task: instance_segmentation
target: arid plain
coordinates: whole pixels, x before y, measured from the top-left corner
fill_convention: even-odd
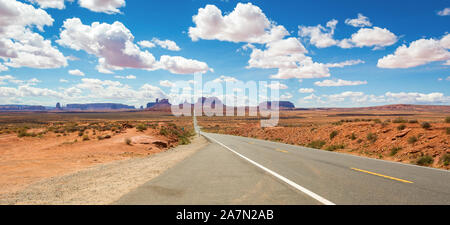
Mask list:
[[[0,114],[0,168],[1,172],[0,177],[1,194],[16,192],[37,181],[78,171],[97,165],[119,160],[149,156],[179,145],[189,144],[193,134],[192,119],[187,117],[176,117],[164,112],[96,112],[68,113],[10,112]]]

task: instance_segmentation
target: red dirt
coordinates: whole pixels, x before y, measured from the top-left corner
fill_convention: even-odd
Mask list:
[[[159,130],[150,128],[143,132],[139,132],[132,128],[117,134],[110,131],[98,132],[94,136],[92,131],[88,130],[90,140],[86,141],[82,141],[82,137],[79,137],[77,133],[67,134],[67,136],[59,136],[53,133],[48,133],[41,138],[33,137],[18,138],[16,134],[6,134],[0,135],[0,169],[0,194],[4,193],[17,191],[36,181],[77,171],[98,164],[135,157],[142,157],[163,151],[178,144],[178,140],[173,138],[159,135]],[[146,136],[152,139],[152,143],[134,143],[128,146],[124,140],[131,139],[136,136]],[[111,135],[111,139],[97,140],[95,137],[99,135]],[[165,147],[160,144],[153,144],[154,142],[167,143]]]
[[[393,121],[399,116],[389,116],[389,114],[397,115],[404,112],[358,112],[344,117],[338,115],[346,115],[341,112],[319,111],[294,112],[281,112],[281,118],[278,127],[268,128],[261,128],[257,119],[249,117],[233,118],[224,118],[215,117],[211,118],[203,117],[199,119],[199,124],[207,131],[268,140],[297,145],[306,146],[314,141],[322,141],[326,142],[322,149],[326,149],[332,146],[343,145],[344,149],[334,150],[339,152],[408,163],[414,163],[421,157],[427,155],[434,158],[434,162],[430,166],[438,168],[450,169],[450,165],[445,165],[441,160],[446,154],[450,154],[450,136],[446,130],[450,127],[450,123],[443,123],[445,115],[432,113],[411,112],[405,119],[411,120],[419,119],[418,123],[401,123],[385,122],[389,119]],[[431,121],[431,129],[425,129],[421,127],[421,122]],[[376,141],[367,140],[369,133],[376,135]],[[395,146],[401,148],[395,155],[391,155],[392,150]],[[408,140],[413,137],[417,137],[417,142],[410,144]],[[357,118],[361,120],[372,118],[372,120],[363,122],[353,122]],[[338,133],[332,140],[330,134],[334,131]],[[399,131],[398,126],[405,124],[405,129]],[[341,120],[354,120],[351,122],[337,122]],[[381,121],[374,121],[377,117]],[[366,117],[372,114],[377,116]],[[352,134],[356,135],[353,139]],[[357,116],[360,114],[366,116]]]

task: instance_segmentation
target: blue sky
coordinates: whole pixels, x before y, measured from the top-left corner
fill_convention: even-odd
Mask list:
[[[204,80],[215,80],[221,77],[244,81],[280,81],[283,100],[288,100],[300,107],[350,107],[405,103],[418,104],[450,104],[450,34],[450,0],[420,1],[368,1],[262,1],[206,0],[164,1],[111,0],[107,1],[85,0],[66,1],[62,0],[30,0],[26,1],[0,0],[0,36],[0,104],[36,104],[47,105],[92,102],[116,102],[139,106],[157,98],[168,97],[173,83],[179,80],[191,80],[193,72],[203,73]],[[269,37],[276,32],[280,32],[277,37]]]

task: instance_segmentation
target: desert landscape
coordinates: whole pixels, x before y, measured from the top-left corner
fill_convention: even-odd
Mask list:
[[[281,111],[278,127],[268,128],[261,128],[259,119],[250,117],[199,117],[199,126],[202,126],[204,131],[209,132],[249,137],[302,146],[318,149],[400,162],[445,169],[450,169],[450,106],[428,106],[393,105],[387,106],[364,108],[330,109],[302,109]]]
[[[80,113],[22,112],[9,112],[0,114],[0,140],[2,144],[0,148],[0,187],[1,185],[0,196],[19,191],[31,184],[44,179],[72,173],[97,165],[134,158],[141,158],[153,155],[181,145],[189,144],[194,134],[191,118],[183,117],[175,117],[163,112],[88,112]]]

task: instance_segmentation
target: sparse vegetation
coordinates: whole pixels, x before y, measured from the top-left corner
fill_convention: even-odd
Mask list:
[[[24,128],[25,129],[20,129],[18,132],[17,136],[20,138],[25,137],[36,137],[43,134],[44,133],[41,133],[37,134],[33,132],[34,133],[28,133],[26,129]]]
[[[191,143],[190,139],[186,137],[180,137],[179,144],[182,145],[186,145]]]
[[[335,151],[340,149],[344,149],[345,147],[346,146],[342,144],[339,144],[335,145],[331,145],[326,148],[327,151]]]
[[[417,142],[418,140],[419,139],[415,136],[411,136],[408,140],[408,141],[409,144],[413,144]]]
[[[84,135],[82,139],[84,141],[89,141],[90,140],[88,135]]]
[[[312,148],[318,149],[322,149],[322,148],[326,143],[325,141],[319,140],[315,140],[317,141],[313,141],[308,144],[307,147]]]
[[[447,127],[446,130],[446,134],[449,135],[450,135],[450,127]]]
[[[428,155],[427,155],[420,157],[416,162],[417,165],[423,166],[427,166],[431,165],[434,161],[434,158]]]
[[[405,129],[406,127],[406,125],[404,124],[402,124],[398,126],[397,129],[398,130],[400,131]]]
[[[390,156],[395,156],[398,152],[402,150],[402,148],[400,147],[393,147],[392,149],[391,147]]]
[[[357,138],[358,137],[354,134],[356,133],[352,133],[350,137],[351,140],[356,140]]]
[[[402,118],[398,118],[394,120],[393,119],[393,123],[407,123],[408,121]]]
[[[412,120],[409,120],[409,123],[412,124],[417,124],[418,122],[418,120],[414,120],[416,119]]]
[[[428,122],[424,122],[423,124],[422,122],[422,126],[421,124],[422,128],[426,129],[430,129],[431,128],[431,124]]]
[[[126,137],[125,142],[126,144],[131,146],[132,144],[132,143],[131,139],[127,138]]]
[[[446,123],[450,123],[450,116],[446,117],[445,121]]]
[[[377,135],[373,133],[369,133],[367,136],[367,140],[373,143],[377,141],[378,137]]]
[[[330,140],[334,139],[338,134],[338,131],[332,131],[330,134]]]
[[[142,132],[146,130],[147,130],[147,126],[144,124],[140,124],[136,126],[137,131]]]
[[[448,153],[444,155],[443,155],[441,160],[444,166],[449,166],[450,164],[450,154]]]

